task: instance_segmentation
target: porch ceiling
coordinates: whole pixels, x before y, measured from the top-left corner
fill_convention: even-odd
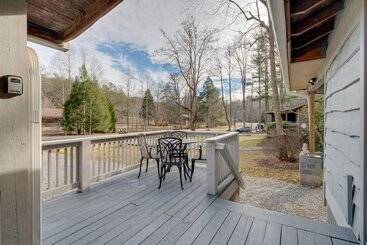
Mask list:
[[[268,0],[269,5],[274,26],[276,39],[280,53],[283,71],[289,84],[290,90],[304,90],[308,87],[308,82],[313,78],[317,77],[318,71],[325,59],[330,35],[334,29],[337,16],[344,7],[344,0],[294,0],[274,1]]]
[[[28,6],[28,34],[31,38],[61,46],[65,43],[75,38],[87,29],[121,2],[122,0],[53,0],[43,1],[45,0],[27,0]]]
[[[329,35],[333,30],[337,13],[343,8],[343,0],[285,0],[285,5],[286,17],[288,21],[287,30],[288,41],[290,42],[291,63],[300,62],[325,58]]]

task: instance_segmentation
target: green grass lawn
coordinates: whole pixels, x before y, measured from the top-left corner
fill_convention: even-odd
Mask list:
[[[259,147],[263,146],[267,143],[267,139],[266,134],[253,134],[249,135],[240,135],[239,143],[240,147],[244,147],[246,148],[253,147]]]

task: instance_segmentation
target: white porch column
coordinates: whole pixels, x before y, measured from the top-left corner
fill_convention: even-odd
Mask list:
[[[38,212],[32,212],[38,208],[34,206],[34,190],[32,186],[33,177],[35,173],[32,164],[32,157],[35,159],[31,153],[32,137],[36,137],[32,132],[32,101],[30,81],[28,75],[28,56],[26,47],[27,33],[27,5],[26,0],[0,0],[0,77],[6,75],[16,75],[23,78],[23,95],[5,99],[0,97],[0,190],[1,194],[0,211],[0,233],[1,244],[38,244],[40,240],[39,234],[35,235],[34,225],[33,221],[40,218],[35,216]]]

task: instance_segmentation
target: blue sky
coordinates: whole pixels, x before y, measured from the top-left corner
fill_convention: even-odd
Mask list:
[[[136,68],[137,72],[144,74],[149,71],[152,72],[163,72],[172,73],[177,72],[177,68],[173,64],[169,63],[161,63],[158,61],[154,61],[149,53],[144,48],[138,47],[132,43],[120,42],[116,42],[104,42],[97,45],[96,50],[112,58],[112,67],[115,69],[125,73],[129,72],[126,62],[129,62],[132,66]],[[123,60],[125,62],[120,62]]]

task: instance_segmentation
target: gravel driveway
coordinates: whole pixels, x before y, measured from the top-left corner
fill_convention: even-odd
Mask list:
[[[245,189],[241,190],[240,195],[240,202],[254,206],[287,214],[299,216],[317,221],[326,222],[326,215],[327,211],[323,204],[323,193],[322,188],[314,188],[291,184],[281,181],[265,178],[252,177],[244,175],[243,176],[245,183]]]

